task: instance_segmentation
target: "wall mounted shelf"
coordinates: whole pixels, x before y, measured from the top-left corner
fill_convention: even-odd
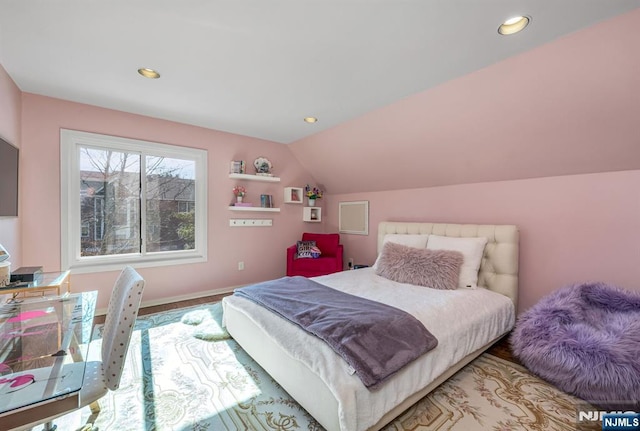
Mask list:
[[[321,218],[321,213],[322,209],[319,207],[304,207],[303,210],[303,221],[306,222],[313,222],[317,223],[321,222],[322,216]]]
[[[231,173],[228,178],[239,180],[257,181],[264,182],[280,182],[280,178],[272,176],[266,176],[246,174]]]
[[[258,212],[280,212],[280,208],[275,208],[253,207],[246,207],[234,206],[230,206],[228,207],[230,211],[237,211]]]
[[[303,204],[303,189],[294,187],[285,187],[284,190],[284,203],[288,203]]]

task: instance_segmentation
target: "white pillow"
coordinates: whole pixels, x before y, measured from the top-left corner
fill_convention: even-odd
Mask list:
[[[458,288],[477,288],[478,274],[485,246],[488,240],[486,237],[461,238],[457,237],[449,237],[434,235],[430,235],[428,241],[426,248],[432,250],[452,250],[461,252],[464,257],[464,262],[460,270]]]
[[[383,245],[388,242],[392,242],[398,244],[421,249],[425,249],[427,245],[429,236],[428,234],[385,234],[383,241]],[[377,269],[377,265],[380,258],[380,256],[378,256],[373,266],[374,269]]]

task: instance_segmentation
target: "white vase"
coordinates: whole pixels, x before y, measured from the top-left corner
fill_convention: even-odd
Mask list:
[[[315,206],[315,201],[317,200],[310,198],[309,197],[308,202],[309,206]]]
[[[238,203],[242,203],[243,201],[243,196],[237,196],[236,198],[236,202]]]

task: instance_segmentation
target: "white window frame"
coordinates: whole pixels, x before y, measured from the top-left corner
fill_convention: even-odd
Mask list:
[[[61,153],[61,261],[63,269],[71,269],[73,273],[82,273],[120,269],[125,265],[134,265],[138,267],[164,266],[202,262],[207,262],[207,151],[191,148],[65,129],[61,129],[60,135]],[[196,204],[195,219],[195,249],[145,253],[146,234],[144,222],[141,228],[142,253],[102,256],[81,256],[80,171],[79,155],[81,146],[109,149],[131,153],[188,160],[194,161],[196,166],[195,191]],[[145,218],[145,206],[141,195],[141,215]]]

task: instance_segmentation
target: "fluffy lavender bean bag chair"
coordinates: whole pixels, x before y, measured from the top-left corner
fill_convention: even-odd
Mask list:
[[[510,341],[515,355],[531,371],[565,391],[599,406],[614,408],[638,407],[640,403],[640,294],[601,283],[587,283],[562,288],[544,298],[537,304],[519,317]]]

